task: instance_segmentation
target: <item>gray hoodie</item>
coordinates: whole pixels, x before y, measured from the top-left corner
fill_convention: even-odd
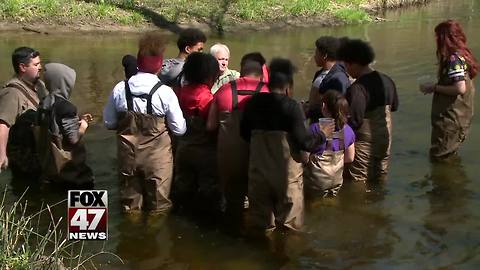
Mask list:
[[[44,121],[48,118],[49,129],[52,134],[58,136],[62,136],[70,142],[75,144],[79,138],[78,132],[79,126],[79,120],[78,116],[72,118],[56,119],[56,115],[54,109],[54,104],[60,100],[68,101],[73,90],[76,78],[76,72],[71,68],[63,64],[57,63],[49,63],[45,65],[44,80],[49,93],[42,101],[39,107],[40,117],[40,121]]]

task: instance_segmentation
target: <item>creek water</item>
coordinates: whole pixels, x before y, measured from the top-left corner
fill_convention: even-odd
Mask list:
[[[376,62],[373,67],[391,76],[396,83],[401,106],[394,116],[393,146],[390,171],[387,181],[366,194],[355,190],[354,186],[346,187],[338,199],[321,201],[309,205],[306,214],[306,233],[301,235],[276,235],[271,242],[253,241],[225,233],[220,226],[204,225],[197,220],[175,215],[164,217],[124,217],[119,208],[119,184],[116,174],[116,157],[115,134],[105,129],[101,122],[101,112],[113,85],[124,78],[120,62],[125,53],[135,54],[138,35],[120,33],[105,35],[86,34],[40,35],[25,33],[0,33],[0,81],[6,81],[11,75],[10,53],[16,47],[24,45],[33,47],[40,51],[43,62],[62,62],[77,70],[77,82],[72,99],[81,112],[91,112],[97,120],[89,129],[86,138],[90,164],[96,175],[96,188],[109,190],[109,240],[104,243],[88,243],[86,251],[103,248],[116,254],[124,260],[124,265],[109,256],[96,259],[101,269],[479,269],[480,261],[480,187],[477,177],[480,129],[480,119],[475,116],[469,136],[459,152],[461,160],[453,165],[435,165],[430,163],[429,158],[431,95],[425,96],[418,91],[418,78],[425,75],[435,75],[436,68],[434,35],[433,30],[436,24],[448,18],[454,18],[462,23],[469,39],[468,45],[480,59],[480,0],[442,1],[433,2],[425,7],[393,11],[386,14],[387,22],[340,27],[281,30],[253,33],[228,34],[221,39],[210,37],[205,48],[218,41],[226,43],[232,52],[230,67],[238,70],[239,60],[245,52],[260,51],[269,59],[278,56],[290,58],[299,68],[295,80],[295,96],[299,99],[307,99],[312,76],[317,69],[313,63],[314,41],[321,35],[346,36],[368,40],[376,50]],[[38,206],[42,203],[52,203],[66,198],[66,192],[30,188],[26,196],[30,205]],[[0,186],[8,186],[7,199],[12,202],[24,190],[12,180],[8,172],[0,175]],[[176,56],[175,38],[172,34],[166,57]],[[54,215],[65,218],[66,204],[55,207]]]

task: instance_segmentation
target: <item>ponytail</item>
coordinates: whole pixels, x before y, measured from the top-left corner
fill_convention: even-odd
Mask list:
[[[336,130],[341,130],[347,122],[348,117],[349,113],[349,106],[347,101],[343,95],[339,92],[335,90],[329,90],[322,96],[322,101],[325,105],[327,109],[335,120]]]

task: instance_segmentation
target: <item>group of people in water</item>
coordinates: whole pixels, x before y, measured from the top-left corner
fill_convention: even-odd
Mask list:
[[[214,214],[223,213],[232,221],[240,223],[247,207],[249,226],[262,231],[270,231],[278,227],[301,230],[303,224],[305,199],[337,196],[345,180],[363,183],[380,180],[387,174],[392,140],[392,113],[398,109],[399,101],[395,84],[392,78],[370,67],[376,56],[370,44],[362,40],[324,36],[315,41],[315,62],[320,69],[314,76],[308,102],[300,103],[293,99],[295,66],[286,58],[273,58],[268,65],[261,53],[253,52],[242,56],[239,72],[228,69],[230,50],[223,44],[214,44],[208,53],[202,53],[207,38],[199,29],[190,28],[182,31],[177,42],[179,52],[176,58],[164,59],[166,44],[163,36],[157,33],[147,33],[140,39],[137,56],[127,55],[122,59],[126,78],[116,84],[108,98],[103,113],[104,127],[117,132],[117,151],[121,206],[126,213],[143,211],[164,212],[173,207],[177,211]],[[93,172],[86,164],[85,146],[82,139],[92,118],[90,114],[78,115],[77,108],[69,101],[76,77],[74,69],[59,63],[47,63],[44,69],[44,84],[40,78],[41,65],[39,52],[27,47],[19,47],[12,53],[12,63],[16,75],[0,90],[0,155],[1,171],[10,166],[12,173],[53,183],[73,185],[80,188],[93,188]],[[432,112],[432,130],[430,156],[434,159],[446,159],[454,155],[467,135],[473,114],[474,87],[472,81],[477,74],[479,65],[466,44],[466,36],[457,21],[446,20],[435,27],[437,47],[438,82],[423,83],[419,89],[425,94],[433,93]]]

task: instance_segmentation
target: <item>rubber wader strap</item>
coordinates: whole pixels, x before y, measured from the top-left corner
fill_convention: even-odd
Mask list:
[[[238,95],[242,95],[244,96],[249,95],[253,95],[261,91],[261,90],[264,85],[264,83],[263,82],[259,82],[257,85],[256,89],[254,91],[248,90],[239,90],[237,89],[237,85],[235,80],[231,81],[230,82],[232,93],[232,110],[234,110],[238,108]]]
[[[39,102],[27,92],[27,90],[20,86],[16,84],[11,83],[11,84],[6,85],[6,87],[11,87],[16,89],[20,91],[35,107],[37,107],[39,106]]]
[[[148,93],[147,104],[147,114],[151,114],[153,113],[152,102],[152,97],[155,92],[162,86],[162,82],[160,80],[151,90],[149,94]]]

